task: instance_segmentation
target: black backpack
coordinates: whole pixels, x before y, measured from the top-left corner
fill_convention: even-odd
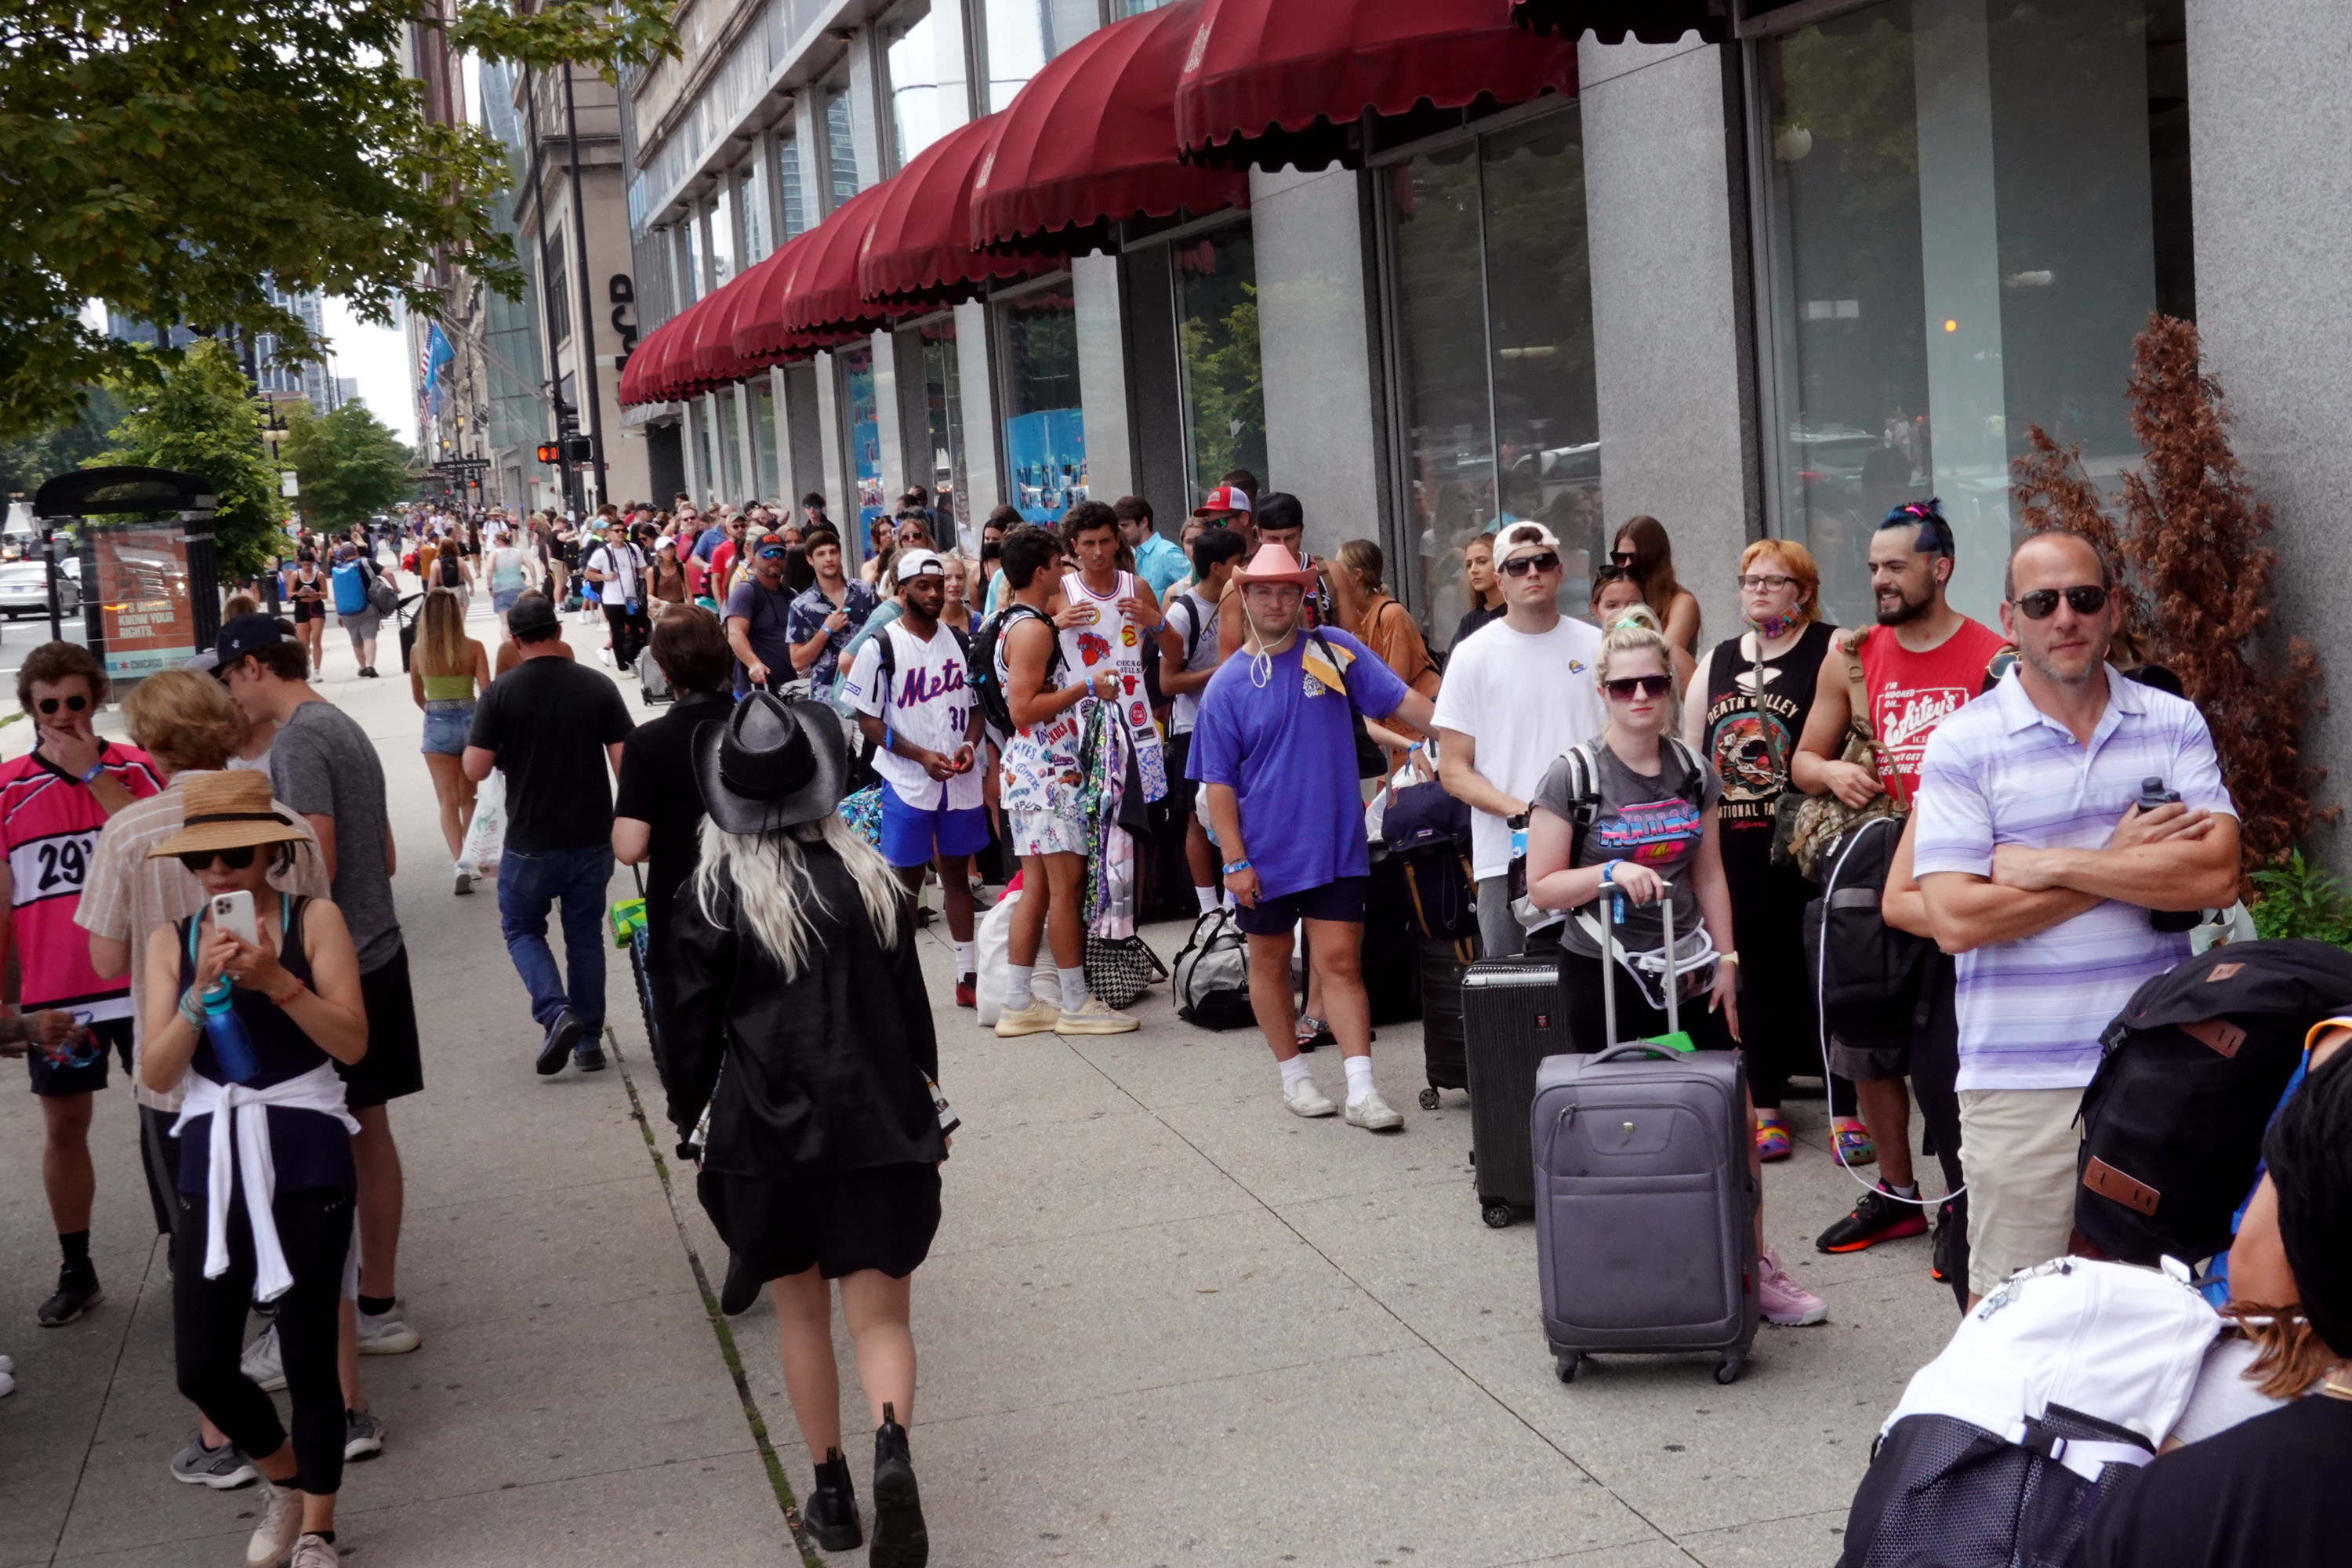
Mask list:
[[[1900,816],[1878,816],[1862,820],[1822,849],[1818,862],[1824,892],[1804,907],[1803,929],[1807,960],[1815,982],[1822,1026],[1846,1045],[1865,1050],[1903,1045],[1925,1029],[1934,999],[1932,982],[1936,947],[1931,941],[1887,925],[1881,913],[1882,892],[1904,827]]]
[[[1400,788],[1393,793],[1382,818],[1382,837],[1391,856],[1402,861],[1416,919],[1424,936],[1447,940],[1475,936],[1478,931],[1475,883],[1471,861],[1472,823],[1470,807],[1433,781]]]
[[[2090,1242],[2117,1260],[2155,1266],[2167,1255],[2192,1263],[2227,1249],[2232,1239],[2231,1218],[2253,1186],[2263,1134],[2299,1062],[2308,1027],[2352,1002],[2352,953],[2321,941],[2281,939],[2230,943],[2147,980],[2102,1035],[2103,1058],[2084,1094],[2074,1225]]]
[[[1145,636],[1142,651],[1143,681],[1148,705],[1155,711],[1167,708],[1172,700],[1161,688],[1161,663],[1164,657],[1157,634]],[[1197,598],[1188,594],[1179,596],[1188,600],[1187,632],[1183,641],[1184,661],[1177,667],[1178,673],[1188,668],[1202,636],[1204,618],[1213,624],[1217,612],[1216,606],[1203,606]],[[1174,607],[1171,604],[1162,605],[1163,617]]]
[[[997,648],[1006,630],[1023,617],[1042,621],[1055,637],[1047,676],[1051,682],[1066,663],[1057,634],[1050,617],[1028,605],[1013,604],[980,625],[965,646],[970,683],[987,725],[1001,742],[1015,731],[1007,700],[998,671]]]

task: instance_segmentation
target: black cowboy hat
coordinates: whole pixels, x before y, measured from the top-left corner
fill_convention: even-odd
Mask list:
[[[848,773],[847,749],[840,720],[828,706],[809,700],[788,701],[767,692],[754,690],[739,702],[724,724],[703,725],[696,733],[696,776],[706,811],[723,831],[740,835],[758,834],[817,819],[835,808],[844,795]]]

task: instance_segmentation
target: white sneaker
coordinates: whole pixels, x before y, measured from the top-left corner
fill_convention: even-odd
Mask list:
[[[614,667],[614,659],[611,648],[600,648],[598,652],[598,657],[601,662],[608,668]]]
[[[338,1568],[341,1561],[337,1546],[316,1533],[306,1533],[299,1538],[288,1568]]]
[[[1293,1113],[1304,1118],[1318,1118],[1334,1114],[1338,1108],[1319,1091],[1308,1078],[1284,1084],[1283,1101]]]
[[[273,1568],[285,1561],[299,1539],[302,1519],[301,1494],[293,1485],[279,1485],[263,1478],[260,1518],[247,1545],[246,1560],[250,1568]]]
[[[1064,1016],[1056,1003],[1033,1000],[1031,1005],[1019,1009],[1007,1009],[1002,1012],[994,1027],[997,1037],[1009,1038],[1040,1033],[1054,1032],[1058,1022]]]
[[[460,861],[454,867],[454,882],[453,892],[457,895],[469,895],[473,890],[474,871],[466,864]]]
[[[1759,1288],[1759,1312],[1768,1321],[1785,1326],[1805,1326],[1825,1321],[1827,1310],[1825,1302],[1796,1282],[1787,1272],[1775,1248],[1767,1246],[1760,1259]]]
[[[288,1386],[277,1324],[273,1319],[246,1349],[240,1360],[241,1372],[257,1384],[263,1392],[278,1392]]]
[[[1089,995],[1079,1009],[1060,1011],[1054,1027],[1055,1033],[1062,1035],[1108,1035],[1135,1031],[1140,1026],[1138,1019],[1112,1008],[1098,997]]]
[[[396,1307],[379,1316],[362,1311],[357,1313],[357,1350],[360,1354],[400,1354],[415,1351],[421,1346],[421,1334],[399,1317]]]
[[[1352,1100],[1347,1105],[1344,1118],[1348,1124],[1371,1131],[1388,1131],[1402,1128],[1404,1119],[1385,1102],[1376,1089],[1369,1091],[1360,1100]]]

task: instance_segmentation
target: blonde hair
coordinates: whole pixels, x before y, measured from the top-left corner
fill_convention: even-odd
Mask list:
[[[221,619],[225,622],[241,615],[257,613],[260,607],[258,601],[251,593],[238,592],[226,596],[222,605]]]
[[[121,701],[127,725],[134,742],[173,773],[221,769],[244,744],[245,727],[219,682],[209,675],[171,668],[149,676],[132,687]]]
[[[462,606],[454,592],[446,587],[434,587],[425,595],[415,645],[415,669],[424,676],[444,677],[473,673],[467,655]]]
[[[891,952],[899,944],[907,895],[904,887],[876,849],[846,825],[836,812],[828,810],[815,820],[765,834],[732,835],[707,817],[700,831],[700,860],[692,879],[704,916],[722,930],[730,924],[722,901],[730,895],[744,922],[781,968],[787,982],[797,978],[805,964],[815,931],[808,905],[817,898],[802,846],[820,842],[831,847],[853,879],[864,910],[882,948]]]
[[[1367,591],[1373,594],[1384,593],[1384,557],[1379,546],[1370,540],[1357,539],[1344,542],[1339,549],[1339,560],[1344,566],[1363,574]]]
[[[1661,734],[1678,733],[1681,723],[1681,699],[1675,686],[1672,647],[1655,624],[1655,614],[1645,605],[1630,609],[1620,616],[1606,631],[1595,662],[1595,689],[1604,689],[1614,659],[1620,656],[1644,653],[1653,655],[1668,683],[1666,722]]]
[[[1818,565],[1806,545],[1794,540],[1771,538],[1754,541],[1743,550],[1737,571],[1743,575],[1749,573],[1755,562],[1766,554],[1775,555],[1786,568],[1786,574],[1795,580],[1801,591],[1800,616],[1808,623],[1818,622],[1822,616],[1819,596],[1820,574]]]

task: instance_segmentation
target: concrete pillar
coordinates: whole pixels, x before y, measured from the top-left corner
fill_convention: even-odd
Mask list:
[[[887,330],[873,332],[869,340],[873,374],[880,480],[886,510],[892,507],[908,484],[898,389],[895,334]]]
[[[999,458],[999,434],[992,392],[992,337],[988,307],[981,301],[969,301],[954,307],[955,339],[966,453],[966,474],[975,529],[991,510],[1006,501]]]
[[[728,499],[740,500],[758,495],[759,484],[755,440],[752,422],[755,416],[755,405],[747,384],[736,384],[721,394],[735,400],[737,414],[736,424],[743,483],[740,495]]]
[[[814,368],[823,466],[823,491],[827,499],[831,516],[843,532],[845,559],[856,556],[858,549],[851,542],[856,531],[853,522],[857,510],[851,467],[845,451],[847,427],[841,405],[837,363],[831,352],[819,352],[814,357]]]
[[[1109,502],[1134,491],[1136,485],[1129,399],[1128,368],[1118,258],[1098,252],[1072,259],[1077,358],[1090,499]]]
[[[700,416],[696,400],[690,397],[679,401],[679,426],[683,460],[683,489],[700,505],[705,493],[704,457],[698,423]]]

